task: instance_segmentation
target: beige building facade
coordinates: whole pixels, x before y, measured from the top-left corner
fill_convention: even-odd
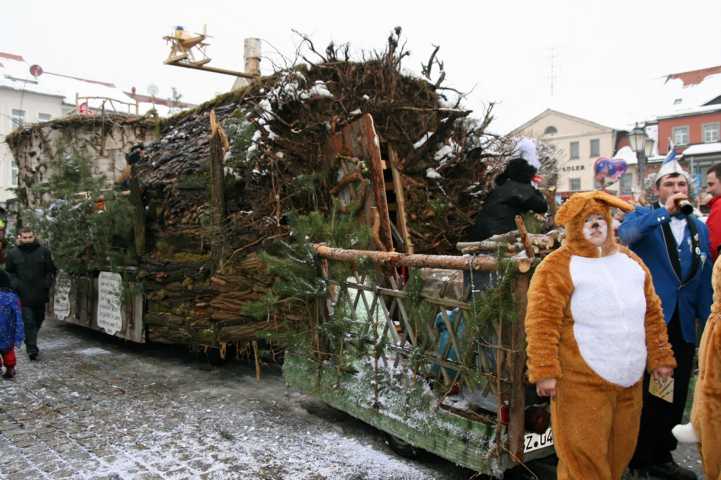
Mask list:
[[[564,197],[574,192],[593,190],[595,186],[593,166],[595,161],[600,157],[611,158],[614,153],[617,133],[615,129],[581,118],[550,109],[548,109],[510,132],[509,136],[525,136],[535,138],[555,146],[559,152],[557,193]]]

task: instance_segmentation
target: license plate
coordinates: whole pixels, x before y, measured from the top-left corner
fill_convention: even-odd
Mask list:
[[[529,452],[553,445],[553,440],[552,431],[550,427],[542,434],[530,433],[526,433],[524,440],[524,452]]]

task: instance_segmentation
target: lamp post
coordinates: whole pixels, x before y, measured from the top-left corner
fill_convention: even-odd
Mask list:
[[[653,150],[654,140],[647,135],[644,128],[640,126],[636,123],[634,128],[629,132],[628,137],[631,149],[636,153],[638,164],[638,184],[640,196],[643,196],[644,190],[646,160],[651,155]]]

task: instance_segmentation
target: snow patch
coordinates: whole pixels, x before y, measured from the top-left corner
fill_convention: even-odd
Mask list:
[[[86,349],[75,350],[74,353],[75,353],[87,356],[92,356],[110,354],[113,352],[97,347],[84,348]]]

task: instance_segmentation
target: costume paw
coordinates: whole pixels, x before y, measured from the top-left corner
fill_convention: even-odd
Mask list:
[[[676,439],[681,443],[698,443],[699,441],[698,436],[691,423],[686,424],[680,424],[673,427],[672,432]]]

